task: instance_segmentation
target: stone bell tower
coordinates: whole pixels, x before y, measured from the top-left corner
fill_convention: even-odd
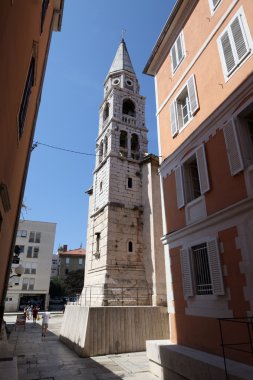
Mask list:
[[[99,128],[96,143],[96,162],[93,174],[93,185],[89,192],[89,208],[87,234],[85,275],[83,291],[78,304],[66,306],[60,334],[60,339],[76,351],[79,356],[85,357],[115,353],[144,351],[146,346],[146,340],[159,339],[169,339],[169,327],[168,314],[159,306],[164,306],[166,302],[165,270],[163,246],[160,240],[162,233],[160,182],[158,171],[158,157],[147,153],[147,130],[145,124],[145,98],[139,94],[139,84],[123,39],[120,43],[111,67],[104,83],[104,97],[99,113]]]
[[[142,161],[147,155],[147,130],[145,124],[145,98],[139,94],[139,84],[128,53],[124,39],[122,39],[104,83],[104,98],[99,113],[99,128],[96,143],[96,163],[93,175],[93,186],[89,192],[90,198],[88,228],[87,235],[85,284],[82,295],[86,304],[95,305],[116,305],[122,303],[122,296],[125,304],[138,304],[146,305],[151,304],[151,292],[146,279],[145,266],[143,252],[143,234],[144,222],[143,218],[142,179]]]

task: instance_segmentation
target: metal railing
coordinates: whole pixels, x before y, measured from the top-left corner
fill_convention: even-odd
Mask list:
[[[67,302],[70,304],[78,304],[84,306],[129,306],[152,305],[152,288],[144,287],[130,287],[108,286],[97,286],[93,285],[91,286],[84,286],[82,293],[75,302]]]
[[[253,355],[253,317],[245,317],[239,318],[233,317],[235,318],[218,318],[221,341],[221,344],[223,355],[224,364],[226,379],[230,380],[229,379],[226,356],[226,349],[238,351],[242,353],[249,354]],[[235,337],[236,340],[227,342],[226,339],[227,335],[229,335],[229,340],[231,337]],[[237,341],[239,335],[241,340],[242,341]]]

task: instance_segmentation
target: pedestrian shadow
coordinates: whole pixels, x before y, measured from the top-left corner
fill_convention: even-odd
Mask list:
[[[49,328],[46,337],[41,337],[42,331],[41,323],[26,323],[25,329],[23,326],[15,326],[15,323],[8,323],[7,326],[10,332],[8,341],[12,351],[13,356],[17,356],[18,378],[24,380],[36,380],[44,378],[53,380],[57,380],[63,378],[71,377],[76,380],[87,378],[87,379],[108,380],[122,379],[132,372],[120,365],[113,359],[113,355],[85,358],[79,357],[77,353],[72,350],[59,340],[59,338],[53,327]]]

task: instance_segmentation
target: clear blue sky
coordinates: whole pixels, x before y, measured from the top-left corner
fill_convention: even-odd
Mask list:
[[[146,125],[149,130],[149,153],[157,153],[157,133],[155,113],[155,94],[153,78],[142,74],[146,62],[175,2],[171,0],[65,0],[62,28],[61,32],[53,33],[34,141],[77,151],[95,154],[95,142],[98,132],[98,111],[103,99],[103,84],[119,44],[122,29],[126,30],[124,38],[140,85],[140,94],[146,97]],[[85,248],[88,207],[88,195],[84,193],[92,184],[95,157],[75,154],[49,148],[39,145],[32,153],[26,187],[24,201],[28,208],[23,214],[24,218],[30,220],[53,222],[57,223],[55,243],[55,252],[59,245],[67,244],[71,250],[77,248],[82,244]]]

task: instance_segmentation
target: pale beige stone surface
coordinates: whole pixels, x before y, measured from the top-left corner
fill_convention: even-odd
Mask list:
[[[156,380],[156,377],[149,372],[148,367],[148,361],[145,352],[123,354],[93,357],[89,358],[81,358],[73,351],[59,341],[58,336],[60,331],[62,320],[62,314],[56,315],[52,314],[49,325],[49,332],[45,339],[41,337],[41,324],[33,325],[30,321],[27,323],[26,330],[20,328],[15,331],[13,330],[10,336],[8,356],[11,353],[16,359],[16,366],[12,366],[14,371],[16,367],[16,376],[9,366],[5,371],[0,366],[0,380],[29,380],[51,378],[58,380],[68,380],[72,379],[79,380],[113,380],[117,379],[140,380]],[[14,323],[16,316],[9,316],[5,319],[9,323]]]
[[[126,352],[136,352],[145,350],[146,339],[165,339],[169,337],[169,327],[168,314],[163,312],[160,307],[144,306],[132,307],[134,306],[124,307],[85,307],[78,305],[67,305],[64,316],[60,334],[60,339],[77,352],[81,357],[111,354],[116,354]]]

